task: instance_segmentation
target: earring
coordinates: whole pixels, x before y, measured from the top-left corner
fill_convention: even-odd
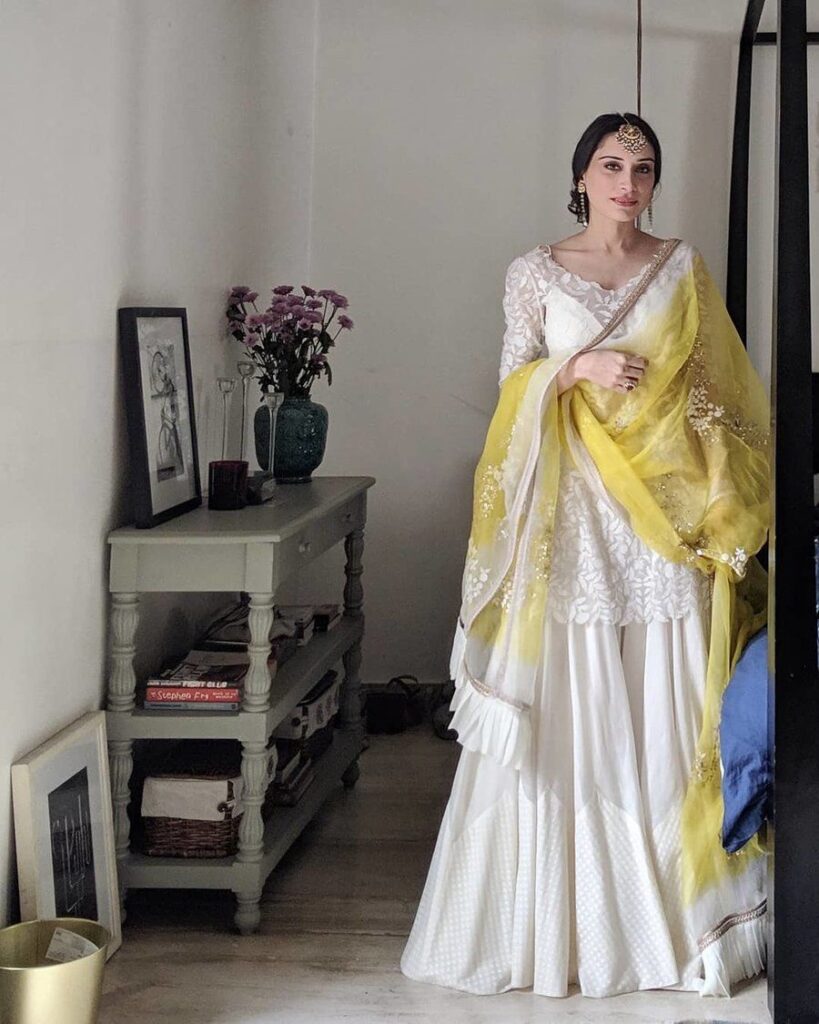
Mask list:
[[[657,184],[652,193],[652,197],[648,205],[647,209],[649,221],[649,226],[648,231],[653,234],[654,229],[653,218],[653,200],[658,197],[660,193],[661,185]]]
[[[577,189],[579,194],[581,214],[581,222],[584,226],[588,226],[588,218],[585,197],[586,187],[584,182],[580,181],[577,186]]]

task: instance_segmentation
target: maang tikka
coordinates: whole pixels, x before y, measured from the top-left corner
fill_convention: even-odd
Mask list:
[[[616,134],[616,141],[624,147],[628,152],[635,153],[643,149],[648,143],[648,139],[640,128],[636,125],[629,122],[624,116],[624,121],[620,125]]]

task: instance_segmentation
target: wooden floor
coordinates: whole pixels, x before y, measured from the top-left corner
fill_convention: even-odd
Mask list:
[[[441,741],[426,723],[396,736],[373,736],[361,759],[361,777],[353,790],[338,789],[292,847],[269,880],[264,894],[261,932],[245,939],[232,932],[233,897],[220,893],[136,892],[130,896],[123,946],[107,966],[100,1024],[307,1024],[399,1022],[456,1024],[615,1021],[619,1024],[700,1021],[767,1022],[765,983],[761,978],[742,987],[731,1000],[704,999],[695,994],[644,992],[597,1000],[574,994],[565,999],[546,998],[525,990],[493,996],[477,996],[410,981],[401,974],[398,965],[421,890],[460,749],[456,743]]]

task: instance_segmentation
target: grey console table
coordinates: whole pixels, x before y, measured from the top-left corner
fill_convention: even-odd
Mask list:
[[[259,901],[265,879],[340,779],[348,787],[355,783],[364,733],[359,694],[363,612],[362,561],[367,489],[376,482],[372,477],[326,477],[299,484],[281,485],[271,503],[233,511],[195,510],[152,529],[121,528],[109,534],[112,651],[107,720],[117,858],[122,899],[129,888],[231,889],[237,897],[236,926],[245,935],[257,929],[260,920]],[[249,594],[250,660],[240,712],[144,711],[135,702],[136,678],[133,665],[140,593],[155,592],[243,591]],[[236,857],[200,860],[148,857],[130,849],[129,800],[133,742],[138,739],[186,739],[235,739],[242,743],[243,814],[240,824]],[[265,824],[262,815],[270,753],[266,747],[271,733],[329,668],[341,659],[344,666],[338,727],[333,742],[316,763],[316,778],[295,807],[277,807]],[[271,681],[267,665],[270,649],[268,635],[274,612],[274,595],[281,582],[341,540],[346,553],[343,619],[333,630],[316,635],[285,663]]]

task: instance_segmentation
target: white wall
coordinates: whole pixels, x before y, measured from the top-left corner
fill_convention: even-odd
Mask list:
[[[335,287],[350,297],[355,330],[334,353],[334,385],[316,389],[330,409],[330,437],[323,471],[374,474],[364,558],[365,612],[364,679],[381,681],[400,671],[433,680],[445,679],[469,526],[472,476],[497,395],[497,372],[503,323],[501,303],[505,267],[516,254],[579,230],[567,209],[572,151],[584,127],[601,111],[636,109],[634,5],[587,0],[570,4],[538,0],[449,0],[324,0],[320,2],[312,277],[318,285]],[[656,234],[682,236],[700,247],[720,285],[724,281],[736,51],[745,3],[719,5],[691,0],[683,5],[649,4],[645,11],[642,112],[656,128],[663,146],[662,194],[656,205]]]
[[[2,459],[0,613],[3,660],[0,754],[0,923],[16,915],[8,764],[87,710],[101,706],[107,657],[106,533],[130,519],[126,482],[126,438],[116,334],[116,308],[121,305],[182,305],[188,310],[202,470],[219,453],[213,378],[224,369],[228,351],[222,329],[226,287],[243,279],[264,284],[271,275],[308,271],[314,22],[314,4],[290,0],[260,4],[254,0],[5,0],[0,11],[0,94],[4,96],[1,204],[0,306]],[[137,640],[142,646],[140,671],[187,642],[215,599],[202,594],[197,599],[147,601]]]
[[[237,282],[265,291],[276,282],[336,288],[349,296],[355,329],[333,353],[334,386],[313,389],[330,410],[328,449],[320,473],[374,474],[364,559],[367,626],[362,676],[372,682],[406,671],[430,680],[445,679],[469,523],[472,475],[496,398],[503,272],[514,255],[577,230],[566,208],[572,150],[583,127],[602,110],[635,109],[633,5],[590,0],[467,0],[72,0],[4,0],[0,20],[0,90],[6,101],[0,187],[4,230],[0,274],[4,375],[0,381],[3,487],[0,604],[5,659],[0,740],[2,770],[17,756],[102,700],[107,647],[106,532],[128,519],[125,433],[115,329],[118,304],[165,303],[188,307],[203,471],[218,445],[213,376],[236,358],[221,336],[224,289]],[[688,0],[684,5],[648,5],[645,24],[643,109],[664,145],[663,193],[657,204],[656,233],[681,236],[700,246],[720,284],[723,280],[736,47],[745,1]],[[186,641],[213,603],[147,601],[140,669]],[[334,549],[285,597],[333,599],[339,588],[342,553]],[[8,781],[0,790],[0,921],[16,911],[4,882],[12,873]]]
[[[771,347],[773,304],[773,247],[776,162],[776,48],[771,46],[757,46],[754,51],[749,187],[749,279],[758,286],[749,289],[748,316],[748,350],[762,358],[763,353],[769,357]],[[819,96],[817,92],[819,80],[819,53],[813,45],[808,50],[809,191],[811,204],[810,233],[811,251],[819,253],[819,204],[816,199],[819,189],[819,162],[817,158],[819,131]],[[811,300],[813,352],[812,359],[814,372],[819,370],[819,275],[813,274]]]

